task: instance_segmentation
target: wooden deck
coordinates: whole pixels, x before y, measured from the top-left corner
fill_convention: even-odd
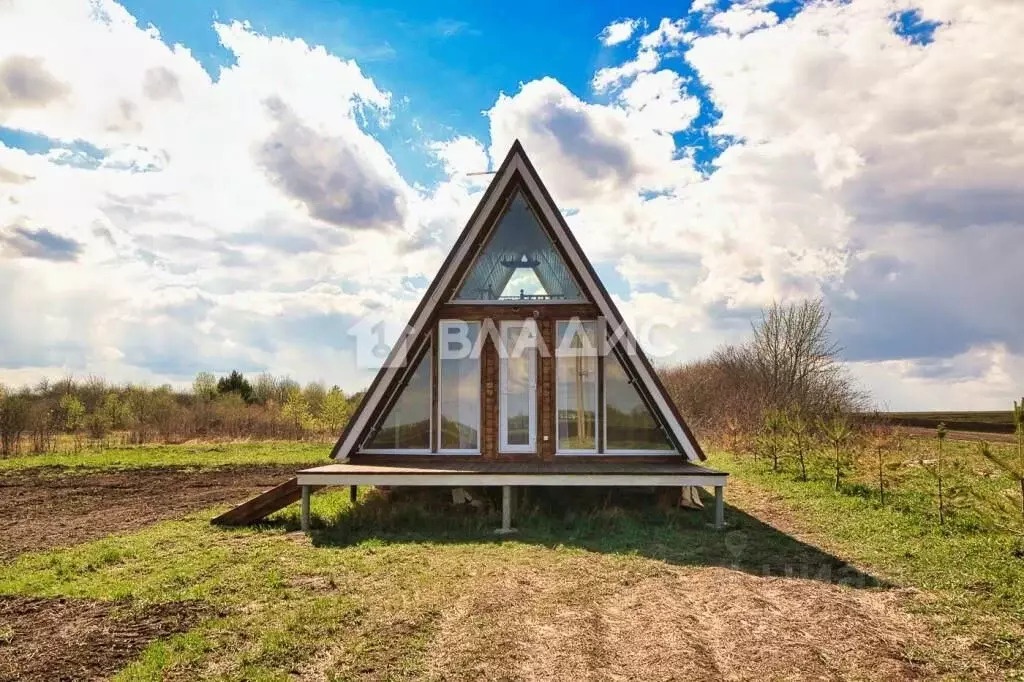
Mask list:
[[[541,477],[555,475],[588,476],[688,476],[719,478],[728,474],[686,462],[612,461],[593,461],[580,457],[550,461],[529,460],[507,461],[496,461],[492,460],[440,462],[435,458],[428,463],[410,463],[407,458],[404,462],[341,463],[322,466],[299,471],[300,483],[310,476],[342,475],[347,476],[474,476],[485,475]]]
[[[305,486],[355,485],[428,486],[694,486],[721,487],[726,485],[727,474],[687,462],[591,461],[579,457],[556,461],[516,461],[442,462],[435,459],[421,464],[409,462],[339,463],[304,470],[297,473],[298,484]]]
[[[308,530],[309,516],[309,497],[314,487],[347,485],[408,486],[499,486],[503,488],[503,532],[511,532],[510,491],[514,486],[597,486],[628,487],[658,486],[677,487],[690,486],[714,488],[716,505],[715,521],[718,528],[724,524],[723,493],[728,474],[686,462],[596,461],[583,458],[567,458],[554,461],[529,460],[509,461],[464,461],[446,462],[434,458],[422,463],[409,462],[339,463],[303,470],[298,473],[297,482],[302,491],[302,526]]]

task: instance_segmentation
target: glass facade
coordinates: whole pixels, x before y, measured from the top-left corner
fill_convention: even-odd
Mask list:
[[[503,449],[528,449],[534,446],[536,386],[535,375],[536,369],[535,350],[537,333],[535,323],[527,322],[502,323],[501,396],[500,413]]]
[[[479,339],[480,323],[451,321],[439,323],[439,390],[440,432],[439,449],[444,450],[456,450],[479,451],[479,436],[481,411]]]
[[[553,243],[539,223],[532,208],[521,194],[517,193],[511,199],[483,249],[474,262],[455,299],[466,301],[526,300],[533,301],[556,300],[579,300],[581,296],[578,286]]]
[[[556,392],[557,451],[561,452],[572,451],[596,452],[597,414],[598,364],[596,323],[592,321],[557,322],[555,371],[556,377]]]
[[[418,362],[409,380],[371,441],[366,445],[366,449],[389,450],[412,450],[429,451],[431,447],[431,352],[429,348]]]
[[[614,353],[609,353],[604,360],[605,392],[605,451],[671,451],[673,448],[656,420],[649,410]]]

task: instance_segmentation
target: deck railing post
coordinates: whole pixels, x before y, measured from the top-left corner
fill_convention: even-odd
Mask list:
[[[724,486],[718,485],[720,486],[715,486],[715,528],[720,529],[724,528],[725,524],[724,515]]]
[[[514,533],[515,531],[511,524],[512,508],[512,487],[505,484],[502,488],[502,527],[496,531],[500,535],[504,535]]]
[[[308,485],[301,485],[301,509],[300,520],[301,530],[307,533],[310,529],[310,499],[311,487]]]

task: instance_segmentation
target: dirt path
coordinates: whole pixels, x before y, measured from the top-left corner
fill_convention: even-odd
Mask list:
[[[184,515],[217,504],[243,501],[248,496],[282,482],[294,474],[296,467],[226,468],[200,471],[161,468],[131,470],[93,474],[61,474],[60,470],[49,468],[3,474],[0,478],[0,561],[11,559],[19,553],[77,544]]]

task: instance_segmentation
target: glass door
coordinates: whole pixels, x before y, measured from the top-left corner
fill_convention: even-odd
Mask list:
[[[537,326],[532,320],[501,323],[500,372],[500,397],[499,406],[500,438],[499,451],[503,453],[536,452],[537,417],[536,412],[536,366]]]

